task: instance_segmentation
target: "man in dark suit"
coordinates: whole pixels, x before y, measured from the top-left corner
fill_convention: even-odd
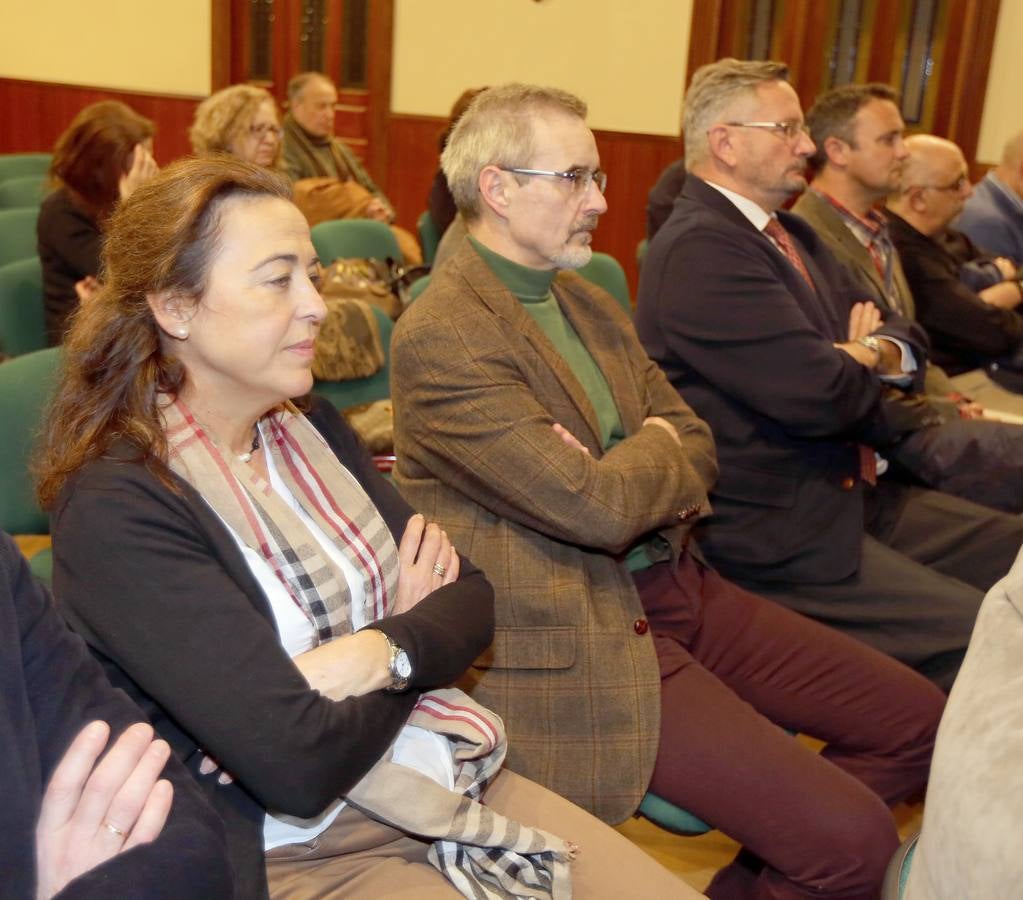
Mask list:
[[[793,194],[805,189],[805,162],[815,149],[806,131],[799,102],[782,64],[723,60],[699,70],[687,95],[685,117],[687,175],[680,201],[651,245],[642,275],[635,323],[644,347],[699,415],[711,424],[718,448],[720,475],[712,495],[714,514],[699,531],[704,551],[725,574],[745,586],[855,636],[909,664],[948,690],[962,659],[983,591],[1007,571],[1023,539],[1023,521],[946,495],[879,482],[875,453],[899,436],[881,407],[882,379],[918,387],[927,361],[918,327],[891,314],[883,320],[873,304],[856,302],[864,296],[805,221],[777,210]]]

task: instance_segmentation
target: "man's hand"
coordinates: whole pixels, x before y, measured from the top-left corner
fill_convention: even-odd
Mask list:
[[[173,800],[173,785],[159,778],[171,751],[164,740],[154,740],[152,726],[139,722],[126,730],[102,760],[96,764],[111,734],[107,724],[98,720],[81,729],[57,765],[44,794],[36,830],[37,898],[50,898],[62,890],[69,882],[122,852],[155,839],[161,833]]]
[[[1006,257],[995,257],[992,261],[1000,273],[1003,280],[1015,280],[1017,268],[1016,264],[1010,259]]]
[[[367,218],[383,222],[389,224],[392,220],[392,216],[386,205],[378,198],[373,198],[366,207],[363,216]]]
[[[882,318],[879,310],[872,301],[862,301],[854,304],[850,312],[848,341],[853,344],[861,338],[868,336],[882,326]]]
[[[674,441],[681,447],[681,442],[676,428],[669,422],[661,417],[654,416],[643,419],[643,425],[654,425],[667,431]]]
[[[584,445],[562,425],[558,423],[554,423],[552,427],[555,432],[567,445],[584,453],[590,455],[589,449]]]

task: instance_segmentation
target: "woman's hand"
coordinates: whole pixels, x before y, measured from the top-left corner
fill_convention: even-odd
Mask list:
[[[158,166],[148,149],[141,144],[137,144],[134,148],[131,165],[127,173],[121,175],[119,182],[119,193],[121,201],[127,199],[137,187],[154,176],[158,170]]]
[[[457,580],[459,572],[459,558],[447,535],[434,523],[427,524],[422,514],[415,514],[410,518],[398,548],[399,565],[398,588],[395,604],[391,612],[396,614],[408,611],[429,594],[441,587]]]
[[[37,898],[49,898],[60,892],[69,882],[122,852],[155,839],[162,830],[172,805],[173,787],[168,781],[159,779],[171,752],[164,740],[154,740],[152,726],[139,722],[125,731],[104,758],[97,764],[110,735],[109,725],[98,720],[84,727],[71,743],[54,772],[44,794],[36,830]]]

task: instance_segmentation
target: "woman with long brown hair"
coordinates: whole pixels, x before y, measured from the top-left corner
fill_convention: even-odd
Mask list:
[[[616,833],[558,796],[502,769],[505,745],[501,720],[449,685],[486,649],[493,634],[492,590],[482,573],[457,554],[446,534],[414,513],[381,475],[340,415],[321,402],[305,416],[290,400],[310,390],[313,341],[326,310],[316,288],[319,266],[306,225],[284,181],[268,169],[224,159],[176,163],[137,191],[113,214],[104,251],[104,286],[77,319],[66,345],[63,378],[48,422],[39,483],[40,499],[53,510],[56,590],[68,618],[194,774],[226,822],[239,898],[403,895],[417,898],[567,896],[569,877],[583,896],[693,896],[691,891]],[[584,854],[569,867],[575,848],[556,834],[579,841]],[[515,823],[509,817],[542,823],[555,834]]]
[[[43,272],[46,327],[49,344],[61,343],[70,316],[82,300],[91,297],[98,285],[100,250],[105,223],[118,201],[130,195],[136,187],[154,174],[157,168],[152,156],[153,123],[119,101],[102,101],[82,109],[56,143],[49,173],[54,191],[43,201],[37,225],[38,250]]]

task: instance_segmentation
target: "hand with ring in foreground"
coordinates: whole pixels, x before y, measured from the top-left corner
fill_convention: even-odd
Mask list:
[[[398,590],[395,605],[392,612],[396,614],[409,610],[426,596],[441,587],[457,580],[459,572],[459,557],[447,535],[434,523],[427,524],[425,519],[420,513],[410,517],[398,548],[399,566]]]
[[[159,778],[171,753],[164,740],[154,740],[153,727],[140,722],[126,729],[98,764],[111,732],[106,722],[94,721],[79,731],[54,771],[44,794],[36,830],[37,898],[41,900],[58,894],[69,882],[122,852],[155,839],[162,830],[172,805],[173,789],[169,781]]]

